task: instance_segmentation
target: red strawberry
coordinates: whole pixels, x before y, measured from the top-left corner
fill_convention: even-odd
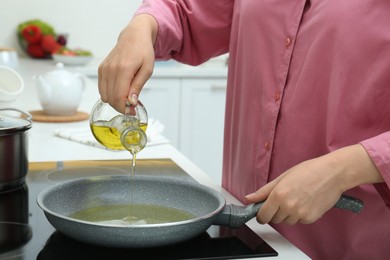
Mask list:
[[[42,38],[41,43],[42,49],[46,52],[51,54],[52,53],[56,51],[62,47],[56,40],[54,36],[52,35],[44,35]]]
[[[45,53],[43,49],[41,47],[40,43],[32,43],[34,44],[29,44],[27,47],[27,53],[31,56],[35,58],[44,58],[46,54]]]
[[[27,25],[22,31],[22,35],[25,40],[29,43],[36,43],[40,41],[42,35],[40,27],[39,27],[35,25]]]

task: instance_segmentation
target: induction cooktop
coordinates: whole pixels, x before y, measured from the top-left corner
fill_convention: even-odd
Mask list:
[[[226,227],[212,226],[204,233],[193,239],[169,246],[139,249],[130,249],[102,247],[83,243],[72,239],[55,230],[47,220],[43,212],[36,203],[36,197],[45,188],[64,181],[85,177],[109,175],[128,175],[130,171],[130,161],[124,160],[108,161],[80,161],[58,162],[46,162],[30,163],[30,169],[25,182],[20,186],[10,190],[0,192],[0,259],[134,259],[233,259],[278,256],[277,252],[260,237],[245,225],[236,229]],[[184,179],[188,181],[194,181],[188,174],[170,159],[146,159],[137,161],[136,174],[159,176]]]

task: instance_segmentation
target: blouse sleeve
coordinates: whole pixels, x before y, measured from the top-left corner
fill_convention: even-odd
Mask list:
[[[234,0],[144,0],[142,4],[136,13],[136,15],[144,13],[152,15],[156,20],[158,24],[158,32],[155,45],[155,51],[156,59],[161,60],[167,60],[172,58],[181,62],[192,65],[197,65],[202,63],[213,57],[226,53],[228,51],[233,9]]]
[[[369,139],[362,141],[361,143],[365,148],[368,153],[383,177],[386,182],[374,185],[382,197],[387,206],[390,208],[390,132],[386,132],[384,133]]]

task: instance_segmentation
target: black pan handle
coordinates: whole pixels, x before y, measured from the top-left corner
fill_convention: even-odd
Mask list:
[[[335,205],[334,207],[337,208],[342,209],[349,210],[355,213],[360,213],[364,206],[363,200],[362,202],[360,199],[343,194]]]
[[[212,223],[215,225],[230,226],[228,227],[236,228],[241,226],[251,219],[256,216],[259,209],[260,209],[264,202],[252,204],[245,206],[240,206],[232,204],[226,205],[222,211],[218,213],[214,222]],[[334,207],[340,209],[349,210],[355,213],[359,213],[363,209],[364,205],[362,201],[359,199],[345,195],[343,194],[335,205]]]

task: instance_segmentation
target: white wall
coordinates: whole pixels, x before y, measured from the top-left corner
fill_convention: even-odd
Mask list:
[[[38,18],[49,23],[55,28],[57,33],[68,33],[69,37],[68,46],[72,48],[78,47],[91,50],[96,57],[105,57],[114,45],[118,35],[121,30],[130,20],[142,0],[0,0],[0,48],[12,47],[16,48],[20,51],[17,41],[16,34],[16,28],[18,24],[27,20]]]

